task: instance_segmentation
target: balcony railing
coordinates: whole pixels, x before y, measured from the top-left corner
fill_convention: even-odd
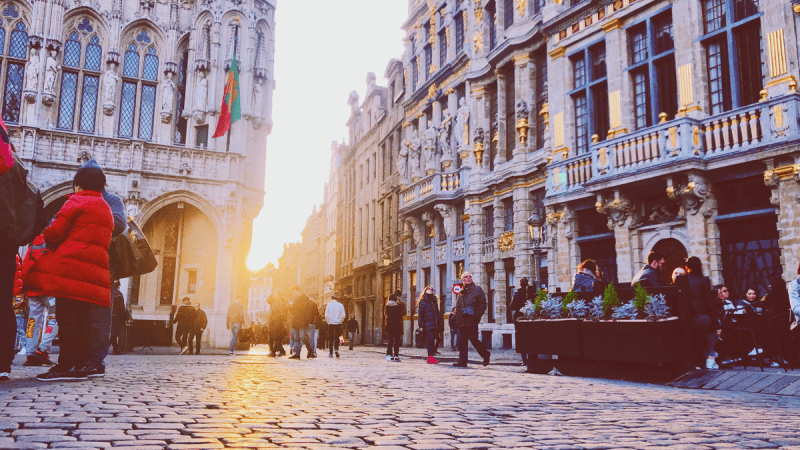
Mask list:
[[[452,193],[460,189],[462,185],[462,173],[460,169],[459,171],[444,173],[437,173],[424,178],[412,185],[401,191],[401,208],[422,200],[434,194],[443,193]]]
[[[552,163],[548,166],[547,196],[579,191],[587,182],[634,173],[641,170],[667,166],[683,160],[694,159],[709,160],[724,155],[731,155],[754,151],[761,146],[790,141],[800,137],[798,126],[800,95],[794,93],[705,118],[697,119],[684,117],[602,142],[592,144],[588,153]]]
[[[496,237],[489,237],[483,239],[482,244],[482,255],[491,255],[494,253],[496,241]]]

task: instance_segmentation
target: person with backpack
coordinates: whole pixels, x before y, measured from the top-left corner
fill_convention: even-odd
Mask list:
[[[189,347],[189,354],[192,354],[194,349],[194,355],[200,355],[202,336],[208,324],[207,314],[201,309],[201,305],[199,303],[195,305],[195,315],[192,329],[189,335],[188,345]],[[193,341],[195,345],[193,349]]]

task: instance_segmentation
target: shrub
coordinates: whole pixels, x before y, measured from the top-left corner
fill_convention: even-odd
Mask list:
[[[650,297],[648,302],[644,309],[648,320],[656,321],[657,320],[669,317],[670,315],[669,307],[667,306],[665,296],[662,294]]]
[[[534,304],[537,312],[541,311],[542,305],[542,303],[548,299],[548,296],[546,291],[539,289],[537,293]]]
[[[592,301],[588,309],[588,315],[592,320],[597,321],[603,319],[605,315],[604,304],[604,299],[600,296],[596,296]]]
[[[586,318],[589,313],[589,308],[586,304],[586,300],[575,300],[567,305],[566,308],[570,317],[580,319]]]
[[[614,307],[622,305],[621,303],[615,289],[613,284],[608,284],[605,290],[602,301],[603,306],[604,314],[609,314]]]
[[[525,319],[533,319],[535,315],[536,311],[536,306],[531,300],[527,300],[525,304],[519,311],[523,314]]]
[[[541,314],[544,318],[553,319],[562,318],[562,301],[557,298],[552,298],[548,296],[546,300],[541,303]]]
[[[634,303],[636,307],[639,311],[644,311],[645,307],[649,301],[649,297],[648,293],[644,287],[642,287],[640,283],[636,283],[634,290]]]
[[[612,318],[619,320],[619,319],[626,320],[632,320],[637,318],[639,314],[638,308],[637,308],[634,299],[624,304],[613,308]]]
[[[563,299],[562,304],[562,310],[564,314],[568,314],[568,305],[577,299],[578,295],[575,291],[572,290],[567,293]]]

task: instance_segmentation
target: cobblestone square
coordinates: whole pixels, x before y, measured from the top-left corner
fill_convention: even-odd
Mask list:
[[[219,355],[188,356],[135,354],[109,357],[106,377],[81,383],[41,383],[32,378],[43,368],[15,366],[12,379],[0,392],[0,449],[35,448],[124,448],[128,450],[242,448],[358,449],[379,446],[386,450],[485,449],[489,448],[582,449],[800,449],[800,435],[797,430],[800,401],[795,397],[757,394],[677,389],[658,385],[596,379],[526,375],[509,354],[498,353],[497,363],[485,368],[473,363],[468,369],[453,368],[451,364],[428,365],[410,349],[403,349],[401,363],[386,362],[378,348],[341,349],[341,359],[329,358],[321,350],[317,359],[299,361],[265,357],[266,350],[259,346],[247,354],[231,357]]]

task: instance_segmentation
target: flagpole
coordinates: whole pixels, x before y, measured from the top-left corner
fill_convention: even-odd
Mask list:
[[[235,25],[234,48],[234,56],[233,60],[236,60],[238,66],[238,59],[235,57],[237,53],[238,47],[238,37],[239,19],[238,15],[235,19]],[[226,153],[228,153],[230,148],[231,133],[232,123],[228,129],[227,133],[226,144]],[[232,67],[228,70],[233,70],[234,68]]]

